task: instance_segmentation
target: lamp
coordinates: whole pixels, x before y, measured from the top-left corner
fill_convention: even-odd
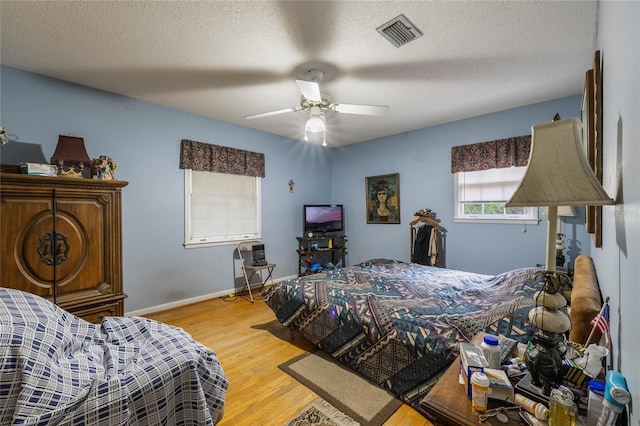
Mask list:
[[[326,147],[326,125],[324,115],[321,110],[320,106],[311,106],[310,109],[310,116],[305,125],[305,141],[309,141],[311,137],[311,139],[315,139],[322,138],[322,145]]]
[[[545,270],[536,273],[536,280],[542,281],[542,290],[535,295],[536,307],[529,312],[529,319],[539,330],[532,340],[533,346],[527,355],[526,362],[531,375],[531,383],[535,386],[543,386],[542,393],[548,396],[552,387],[561,384],[562,359],[566,351],[563,341],[563,333],[569,330],[570,322],[563,309],[566,305],[566,300],[559,292],[569,277],[555,271],[556,263],[554,249],[557,230],[558,206],[592,205],[611,205],[615,203],[605,192],[587,161],[582,145],[582,124],[576,117],[532,126],[532,142],[528,165],[523,178],[512,197],[505,205],[509,207],[526,207],[547,206],[548,217],[547,224],[547,238]]]
[[[582,147],[582,125],[576,117],[532,126],[532,146],[527,169],[523,178],[510,200],[506,203],[506,207],[525,207],[548,206],[548,219],[546,265],[546,271],[555,270],[554,248],[558,211],[558,206],[595,205],[611,205],[615,203],[605,192],[588,163]]]
[[[561,221],[561,217],[572,217],[576,216],[574,208],[571,206],[559,206],[557,212],[556,239],[555,243],[556,253],[555,260],[556,258],[556,267],[563,267],[565,263],[565,257],[563,252],[565,248],[564,243],[564,234],[561,227],[562,225]],[[548,208],[546,208],[543,214],[548,216]]]
[[[76,177],[81,178],[83,173],[85,164],[90,164],[91,161],[87,153],[84,143],[84,139],[79,137],[59,135],[58,143],[51,159],[51,164],[58,164],[58,175],[68,177]],[[76,165],[78,168],[76,171]]]

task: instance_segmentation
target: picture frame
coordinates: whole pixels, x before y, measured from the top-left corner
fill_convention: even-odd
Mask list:
[[[603,127],[602,84],[602,68],[600,51],[596,51],[594,55],[593,68],[586,73],[582,104],[583,137],[588,161],[594,172],[599,182],[602,183],[602,175],[603,161],[602,156],[603,144],[602,133]],[[593,234],[594,244],[597,248],[602,247],[602,206],[585,206],[585,219],[587,232]]]
[[[593,68],[586,72],[581,108],[582,130],[584,149],[589,165],[594,169],[595,161],[595,139],[594,104],[595,98],[593,94],[594,87]],[[595,231],[595,206],[585,206],[585,221],[587,232],[593,234]]]
[[[602,69],[601,54],[599,50],[594,53],[594,63],[593,67],[594,73],[593,77],[594,81],[594,130],[594,160],[593,169],[599,182],[602,184],[603,178],[603,157],[602,153],[603,149],[603,90]],[[602,206],[596,206],[594,214],[595,218],[594,241],[596,248],[602,248]]]
[[[367,224],[400,224],[400,178],[398,173],[390,174],[367,177],[365,179],[366,213]]]

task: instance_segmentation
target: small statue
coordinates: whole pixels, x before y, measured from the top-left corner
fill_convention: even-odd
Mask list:
[[[528,370],[531,374],[531,381],[533,385],[541,388],[544,395],[550,395],[551,389],[556,387],[562,383],[562,379],[563,357],[566,352],[566,347],[559,333],[538,333],[532,340],[533,346],[527,353],[525,362]]]
[[[95,178],[101,180],[115,180],[114,174],[117,168],[117,163],[108,156],[101,156],[98,158],[93,160],[94,172]]]
[[[8,143],[9,141],[8,136],[6,133],[5,127],[0,126],[0,145],[4,145]]]

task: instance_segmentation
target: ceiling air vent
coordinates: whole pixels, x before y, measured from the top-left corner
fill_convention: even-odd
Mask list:
[[[407,17],[403,15],[399,15],[399,16],[384,24],[377,28],[376,30],[395,47],[400,47],[422,36],[422,33],[411,23]]]

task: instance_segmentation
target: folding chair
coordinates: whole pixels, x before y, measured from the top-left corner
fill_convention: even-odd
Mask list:
[[[252,242],[243,242],[239,244],[234,251],[234,282],[236,277],[237,279],[235,262],[238,261],[242,274],[243,287],[238,294],[242,294],[246,288],[249,294],[249,299],[253,304],[254,300],[252,293],[252,288],[262,289],[269,280],[273,286],[273,281],[272,274],[276,264],[271,263],[257,264],[254,263],[254,246],[261,244],[255,240]]]

